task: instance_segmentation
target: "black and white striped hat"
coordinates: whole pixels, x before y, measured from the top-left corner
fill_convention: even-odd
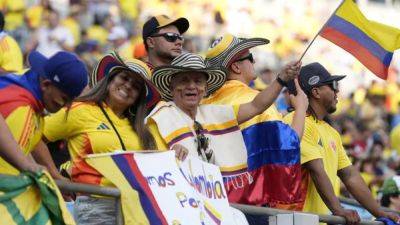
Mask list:
[[[162,97],[167,101],[171,101],[172,97],[170,87],[172,76],[178,73],[183,72],[203,72],[208,75],[207,82],[207,95],[208,95],[219,89],[224,83],[226,79],[226,70],[221,67],[206,67],[204,60],[200,55],[189,53],[184,53],[174,59],[171,63],[171,65],[158,67],[154,70],[151,80],[157,87],[161,93]]]
[[[205,58],[207,65],[214,66],[222,66],[228,68],[240,55],[239,53],[256,46],[268,44],[270,41],[264,38],[238,38],[230,34],[225,35],[220,37],[215,40],[211,45],[206,54],[206,58]]]

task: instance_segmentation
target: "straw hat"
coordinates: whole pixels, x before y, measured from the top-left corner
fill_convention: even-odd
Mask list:
[[[158,67],[154,70],[153,75],[151,79],[157,87],[161,93],[162,97],[166,100],[171,101],[172,97],[170,87],[172,77],[178,73],[185,72],[202,72],[207,74],[207,91],[208,89],[207,95],[208,95],[219,89],[224,83],[226,79],[226,72],[224,68],[218,67],[206,67],[204,60],[200,55],[189,53],[184,53],[174,59],[171,63],[171,65]]]
[[[146,104],[148,108],[156,104],[161,98],[161,96],[156,87],[152,84],[150,80],[151,74],[150,70],[147,65],[143,62],[139,60],[135,59],[131,59],[128,61],[123,61],[119,55],[115,52],[111,52],[103,57],[93,70],[91,77],[90,87],[94,86],[105,77],[109,76],[112,71],[120,69],[131,71],[134,75],[140,76],[144,82],[146,91]]]
[[[221,37],[220,37],[214,41],[211,45],[209,49],[206,53],[206,57],[205,59],[207,64],[211,66],[222,66],[227,68],[239,57],[241,53],[247,50],[256,46],[268,44],[270,41],[264,38],[238,38],[230,34],[227,34]]]

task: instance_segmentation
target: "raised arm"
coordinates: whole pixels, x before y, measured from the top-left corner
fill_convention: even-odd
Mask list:
[[[244,122],[261,113],[271,106],[274,102],[278,96],[283,87],[276,79],[269,86],[258,94],[251,102],[244,104],[240,105],[238,115],[238,120],[239,124]],[[277,77],[285,82],[287,82],[293,79],[298,76],[301,66],[301,62],[294,62],[287,64]]]
[[[308,108],[308,98],[301,88],[298,82],[298,79],[295,79],[294,81],[296,89],[297,95],[295,96],[291,94],[290,95],[290,100],[292,105],[295,109],[291,126],[296,132],[301,140],[302,137],[304,132],[304,130],[305,120],[307,108]]]

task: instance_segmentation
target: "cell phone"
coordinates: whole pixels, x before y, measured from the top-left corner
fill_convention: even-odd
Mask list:
[[[294,81],[294,79],[287,82],[287,87],[289,94],[292,94],[296,96],[297,94],[296,87]]]

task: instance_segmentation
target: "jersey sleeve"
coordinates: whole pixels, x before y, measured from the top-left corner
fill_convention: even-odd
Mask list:
[[[9,114],[5,120],[14,138],[23,150],[27,153],[28,149],[29,142],[33,135],[36,129],[39,125],[39,121],[37,121],[34,110],[29,106],[21,106],[16,108]]]
[[[149,130],[151,134],[152,134],[157,146],[157,149],[160,150],[167,150],[169,149],[166,143],[162,137],[158,129],[158,127],[154,120],[150,118],[149,117],[147,124]]]
[[[339,143],[340,143],[338,147],[338,170],[340,170],[349,166],[352,165],[350,160],[347,155],[340,140],[341,139],[339,139]],[[339,137],[337,138],[341,138]]]
[[[81,120],[82,117],[79,117],[79,110],[75,108],[71,108],[70,111],[64,108],[57,112],[45,117],[44,132],[43,131],[44,136],[48,141],[52,142],[63,139],[66,139],[75,135],[79,133],[84,124]]]

